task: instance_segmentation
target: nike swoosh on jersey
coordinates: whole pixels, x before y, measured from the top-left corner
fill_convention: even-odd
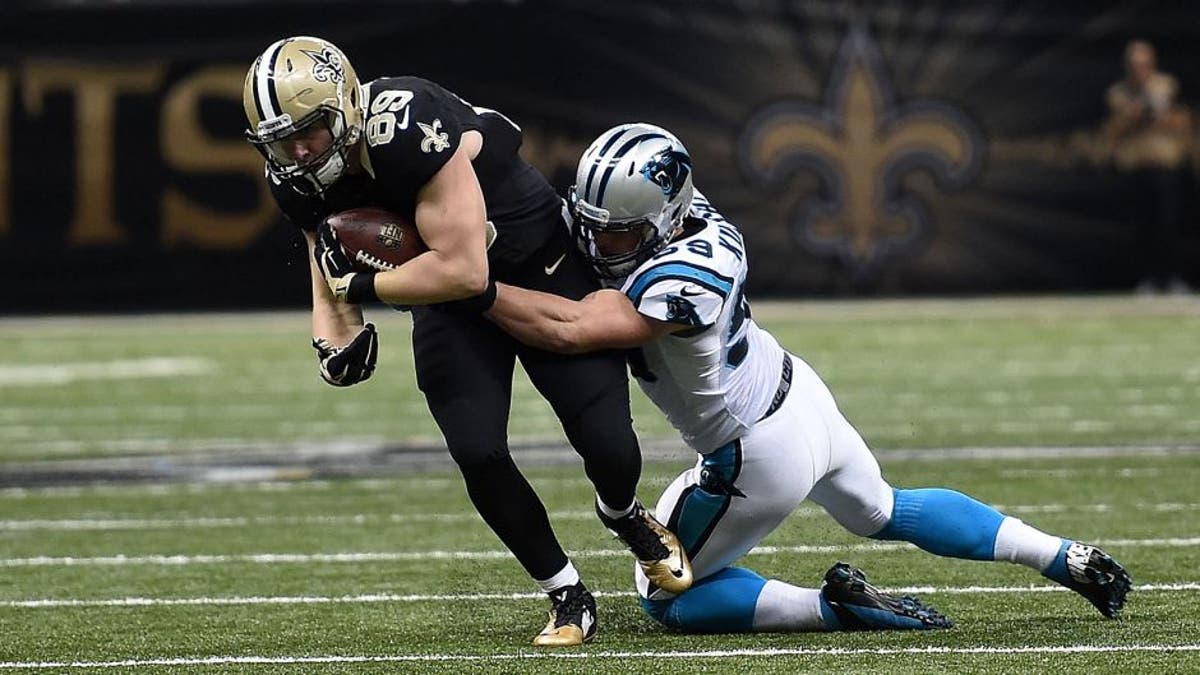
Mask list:
[[[681,291],[681,295],[690,297],[702,295],[705,291],[694,286],[688,286],[684,286]]]
[[[544,268],[545,274],[548,276],[552,275],[557,269],[564,259],[565,259],[566,253],[563,253],[553,264]]]

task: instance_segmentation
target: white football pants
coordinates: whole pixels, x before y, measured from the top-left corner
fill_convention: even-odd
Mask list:
[[[891,518],[893,495],[891,487],[882,479],[880,467],[860,435],[841,414],[827,386],[806,362],[793,355],[793,380],[785,403],[772,415],[757,424],[743,437],[699,458],[696,465],[680,474],[666,489],[656,505],[657,518],[677,533],[688,551],[697,581],[735,563],[775,529],[807,497],[824,508],[834,519],[851,532],[864,537],[880,531]],[[643,596],[658,600],[672,596],[654,587],[635,564],[636,585]]]

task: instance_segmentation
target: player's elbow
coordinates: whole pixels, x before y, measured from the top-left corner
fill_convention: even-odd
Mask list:
[[[447,284],[452,290],[453,294],[461,298],[474,297],[486,291],[489,281],[489,271],[486,259],[481,261],[459,260],[449,267]]]
[[[575,333],[568,324],[558,323],[542,324],[535,337],[534,346],[550,352],[561,354],[576,354],[582,352]]]
[[[485,264],[481,269],[477,267],[473,267],[463,273],[460,279],[460,282],[468,297],[478,295],[484,293],[487,289],[489,282],[488,270]]]
[[[572,324],[559,324],[545,334],[546,341],[545,348],[556,353],[571,354],[579,354],[593,350],[586,337],[582,331],[578,330],[578,327]]]

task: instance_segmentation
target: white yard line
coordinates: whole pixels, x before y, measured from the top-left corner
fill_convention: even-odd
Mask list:
[[[512,553],[501,550],[467,551],[428,550],[424,551],[310,553],[203,554],[187,555],[119,555],[85,557],[63,556],[41,556],[18,558],[0,558],[0,568],[66,566],[70,567],[144,565],[179,566],[213,564],[289,564],[391,562],[441,560],[489,560],[510,558]],[[909,543],[867,543],[859,544],[773,546],[760,546],[750,551],[749,555],[914,551],[920,550]],[[1118,547],[1163,547],[1174,548],[1200,546],[1200,537],[1186,538],[1120,539],[1097,539],[1090,542],[1099,545]],[[624,549],[588,549],[567,552],[573,558],[598,558],[621,557],[629,555]]]
[[[135,597],[100,599],[41,599],[0,601],[0,608],[33,608],[138,607],[184,606],[299,605],[446,602],[510,601],[545,600],[544,593],[408,594],[383,593],[333,596],[245,596],[166,598]],[[1030,585],[1026,586],[972,586],[958,587],[912,586],[881,589],[886,592],[896,594],[912,593],[965,595],[974,594],[1005,594],[1070,592],[1063,586]],[[1183,592],[1200,591],[1200,581],[1164,584],[1142,584],[1134,587],[1135,592]],[[593,596],[604,598],[637,597],[635,591],[594,591]]]
[[[53,669],[76,668],[84,669],[193,666],[371,663],[549,661],[564,659],[571,660],[650,659],[661,665],[667,659],[697,659],[802,656],[934,655],[1053,654],[1175,652],[1200,652],[1200,644],[1129,645],[1068,645],[1001,647],[992,646],[960,647],[848,648],[786,648],[674,651],[526,651],[504,654],[452,654],[348,655],[277,657],[245,656],[219,656],[195,658],[130,659],[116,661],[0,662],[0,669]]]
[[[1080,467],[1045,469],[1002,469],[996,474],[1002,478],[1024,479],[1029,478],[1039,479],[1050,478],[1073,478],[1085,476],[1114,476],[1118,478],[1153,478],[1172,473],[1179,469],[1166,469],[1155,467],[1089,467]]]
[[[0,386],[36,386],[59,385],[85,380],[118,380],[140,378],[171,377],[185,375],[204,375],[215,371],[216,365],[212,360],[193,357],[154,357],[139,359],[68,363],[19,364],[11,363],[0,363]]]
[[[206,516],[202,517],[184,516],[173,518],[87,518],[65,519],[18,519],[0,520],[0,531],[74,531],[233,528],[260,526],[341,526],[379,524],[483,522],[476,513],[465,511],[454,513],[364,513],[338,515],[226,517]],[[996,509],[1009,514],[1082,513],[1107,513],[1127,510],[1160,512],[1183,512],[1200,510],[1200,503],[1161,502],[1127,505],[1085,504],[995,505]],[[556,511],[549,514],[552,520],[591,520],[597,518],[592,511]],[[811,518],[821,516],[825,511],[816,507],[802,506],[790,515],[794,518]]]
[[[53,530],[64,531],[131,530],[230,528],[258,526],[341,526],[379,524],[484,522],[475,512],[454,513],[415,513],[411,514],[393,513],[389,514],[369,513],[338,515],[229,517],[191,517],[140,519],[136,518],[0,520],[0,531],[34,531]],[[592,511],[563,511],[549,513],[552,520],[593,520],[597,517]]]
[[[972,594],[1044,592],[1074,592],[1065,587],[1056,585],[1029,585],[1027,586],[974,586],[952,587],[920,586],[910,586],[882,589],[886,592],[897,594],[913,593],[928,594]],[[1133,590],[1139,592],[1175,592],[1200,591],[1200,582],[1181,582],[1179,583],[1151,584],[1141,584],[1133,586]]]
[[[1115,512],[1126,510],[1161,512],[1176,512],[1200,510],[1200,503],[1166,502],[1156,503],[1138,503],[1130,505],[1096,504],[1055,504],[1011,505],[995,505],[995,509],[1008,513],[1050,513],[1077,512],[1100,513]]]

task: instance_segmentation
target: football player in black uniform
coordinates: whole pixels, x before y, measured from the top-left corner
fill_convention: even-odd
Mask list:
[[[412,306],[414,354],[418,381],[479,513],[553,602],[550,621],[534,642],[543,646],[580,644],[596,633],[595,603],[553,533],[544,507],[511,458],[506,436],[514,359],[519,358],[535,386],[551,404],[597,491],[596,508],[603,523],[626,543],[655,582],[678,593],[691,584],[691,571],[679,542],[634,498],[642,460],[632,427],[624,360],[617,351],[565,357],[522,345],[481,316],[495,298],[495,280],[578,299],[597,288],[563,221],[562,203],[544,178],[518,156],[521,130],[501,113],[471,105],[433,82],[412,76],[381,78],[361,85],[344,53],[326,40],[297,36],[273,43],[251,65],[243,92],[249,140],[263,153],[272,192],[285,215],[302,230],[312,252],[313,343],[325,382],[343,387],[368,379],[375,365],[378,338],[373,324],[364,323],[360,304],[373,301]],[[393,271],[356,274],[324,219],[334,212],[375,205],[412,218],[429,250]]]

